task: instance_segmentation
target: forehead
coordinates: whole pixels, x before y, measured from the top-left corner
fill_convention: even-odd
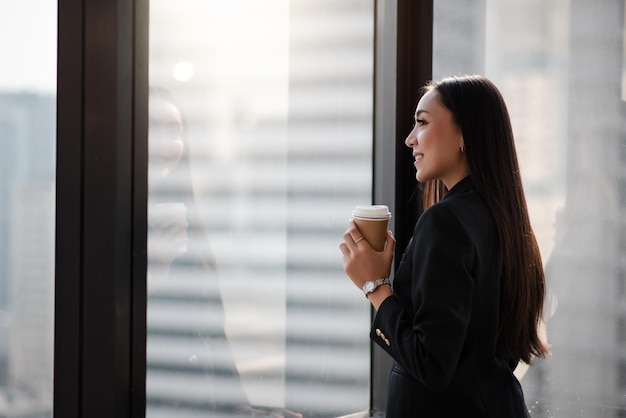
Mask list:
[[[439,94],[436,89],[431,89],[422,96],[417,105],[416,114],[423,112],[423,111],[431,113],[443,108],[443,106],[439,98]]]

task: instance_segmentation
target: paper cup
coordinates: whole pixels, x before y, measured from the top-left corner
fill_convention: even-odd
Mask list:
[[[356,206],[352,212],[352,218],[366,241],[371,245],[373,249],[380,252],[384,250],[389,220],[391,217],[391,213],[386,205],[371,205],[369,206]]]

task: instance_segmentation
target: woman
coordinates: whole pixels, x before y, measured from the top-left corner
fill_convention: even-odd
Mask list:
[[[528,417],[520,384],[512,373],[519,361],[530,363],[534,357],[543,357],[549,352],[537,333],[545,291],[545,280],[539,250],[529,221],[508,113],[500,93],[490,81],[480,76],[458,76],[427,84],[415,112],[415,126],[405,141],[415,159],[416,179],[424,184],[424,212],[416,224],[413,237],[396,272],[392,288],[385,282],[366,295],[377,311],[372,327],[371,338],[394,358],[388,386],[387,418],[426,417]],[[340,246],[344,259],[344,271],[360,289],[367,282],[389,277],[395,242],[389,231],[385,251],[377,253],[364,240],[352,221]]]

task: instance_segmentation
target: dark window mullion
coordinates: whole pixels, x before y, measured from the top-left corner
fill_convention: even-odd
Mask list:
[[[82,115],[83,7],[83,0],[58,0],[58,7],[57,143],[56,186],[55,301],[54,386],[54,417],[79,418],[80,408],[81,321],[82,311],[81,261],[82,223],[82,170],[83,166]]]
[[[145,417],[146,401],[146,324],[147,302],[146,281],[147,259],[147,210],[148,188],[148,96],[149,92],[148,77],[149,49],[149,0],[134,0],[134,66],[133,129],[134,133],[133,152],[132,228],[133,270],[131,325],[131,383],[132,387],[131,406],[131,417],[140,418]]]
[[[55,384],[54,415],[65,418],[82,417],[131,417],[131,395],[140,398],[133,406],[144,403],[143,383],[145,376],[145,313],[145,246],[145,214],[146,164],[140,164],[147,159],[147,139],[134,143],[134,135],[147,135],[147,24],[141,24],[141,34],[135,37],[136,20],[147,21],[147,1],[59,0],[57,208],[57,219],[55,355]],[[135,416],[142,416],[142,409],[135,409]],[[134,124],[134,118],[142,118],[142,123]],[[135,94],[144,95],[137,101],[133,100]],[[139,303],[133,304],[133,292]]]

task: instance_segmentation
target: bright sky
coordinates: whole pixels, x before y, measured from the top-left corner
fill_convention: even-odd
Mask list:
[[[57,0],[0,0],[0,91],[31,91],[51,93],[56,92],[57,10]]]

